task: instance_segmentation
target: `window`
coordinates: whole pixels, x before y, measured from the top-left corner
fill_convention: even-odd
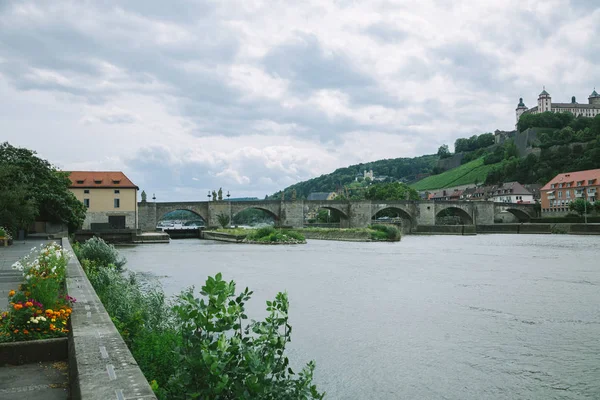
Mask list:
[[[578,181],[577,184],[577,186],[583,186],[584,181]]]
[[[84,182],[84,180],[77,180],[77,182],[76,180],[77,184],[83,184]]]
[[[91,207],[90,206],[90,199],[87,198],[83,200],[84,206],[87,208]]]
[[[571,192],[572,191],[568,190],[566,192],[566,197],[567,199],[571,197]]]
[[[592,185],[593,184],[596,182],[596,179],[590,179],[592,180],[588,180],[588,185]]]
[[[559,191],[558,194],[558,198],[562,198],[562,196],[563,192],[561,191]]]
[[[114,194],[119,194],[120,192],[120,190],[119,189],[115,189],[114,192]]]
[[[558,187],[561,188],[563,187],[563,183],[560,183]]]
[[[120,208],[120,199],[114,199],[114,208]]]
[[[101,184],[102,182],[102,180],[94,180],[94,183],[97,184]]]
[[[557,186],[555,184],[551,184],[551,188],[555,188]]]
[[[119,184],[120,182],[120,180],[112,180],[113,184]]]
[[[90,193],[89,189],[84,189],[84,194],[89,194]]]

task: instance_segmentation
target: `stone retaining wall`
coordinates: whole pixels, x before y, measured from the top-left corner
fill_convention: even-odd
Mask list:
[[[68,294],[76,299],[71,317],[71,332],[69,336],[69,377],[71,388],[71,399],[76,400],[135,399],[142,400],[157,399],[143,374],[102,304],[76,257],[71,257],[67,267],[67,286]],[[62,246],[72,252],[72,248],[67,238],[63,238]]]
[[[474,235],[476,234],[474,225],[424,225],[417,226],[417,230],[413,232],[414,234],[437,235]]]
[[[371,236],[369,232],[365,231],[361,232],[351,231],[325,231],[321,232],[317,231],[302,230],[301,232],[307,239],[320,240],[350,241],[357,241],[364,242],[371,241]]]

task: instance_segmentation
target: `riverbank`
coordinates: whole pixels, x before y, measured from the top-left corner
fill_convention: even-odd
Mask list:
[[[521,223],[519,224],[500,224],[478,225],[439,225],[427,226],[419,225],[413,233],[416,235],[465,235],[488,234],[560,234],[583,235],[600,235],[600,224],[550,223]]]
[[[202,238],[233,243],[275,245],[306,244],[306,239],[304,235],[298,231],[287,229],[276,229],[269,226],[256,229],[226,228],[202,232]]]

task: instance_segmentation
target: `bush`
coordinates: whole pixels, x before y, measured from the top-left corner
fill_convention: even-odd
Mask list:
[[[401,235],[399,230],[395,226],[382,224],[378,224],[370,226],[370,228],[376,231],[372,233],[372,240],[399,240]]]
[[[107,266],[110,264],[114,265],[119,271],[126,262],[125,258],[119,257],[119,253],[113,245],[106,243],[102,238],[94,237],[85,242],[84,244],[73,247],[79,260],[86,259],[90,261],[94,261],[103,266]]]
[[[312,382],[315,363],[310,361],[298,375],[291,369],[285,352],[287,344],[291,341],[292,328],[289,322],[289,301],[286,293],[278,293],[273,301],[267,301],[267,311],[270,315],[263,321],[244,323],[248,318],[245,312],[245,303],[251,298],[252,292],[247,288],[239,294],[235,294],[235,283],[224,281],[220,273],[213,277],[209,277],[201,291],[203,298],[195,298],[192,290],[182,293],[175,308],[184,343],[178,349],[179,361],[173,371],[174,375],[170,380],[169,399],[189,399],[190,392],[196,394],[196,398],[247,399],[321,399],[325,396],[319,393]]]

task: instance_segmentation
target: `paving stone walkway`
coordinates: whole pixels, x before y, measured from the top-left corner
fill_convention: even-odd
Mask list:
[[[33,247],[38,247],[43,244],[49,242],[46,240],[28,240],[26,241],[15,241],[12,246],[4,247],[0,247],[0,311],[6,310],[8,305],[8,294],[10,290],[17,289],[18,285],[22,282],[23,277],[22,272],[11,269],[13,264],[28,254]]]
[[[7,365],[0,368],[0,399],[31,400],[63,400],[68,398],[68,368],[67,363],[63,361],[58,362],[45,362],[28,364],[17,366],[13,366]]]
[[[67,362],[49,362],[35,363],[16,366],[6,365],[0,365],[0,399],[37,400],[62,400],[68,398],[68,376]],[[8,306],[8,291],[16,289],[23,279],[22,272],[11,269],[12,265],[30,252],[33,247],[38,247],[42,244],[49,242],[48,240],[29,240],[25,241],[15,241],[12,246],[0,247],[0,310],[6,310]]]

